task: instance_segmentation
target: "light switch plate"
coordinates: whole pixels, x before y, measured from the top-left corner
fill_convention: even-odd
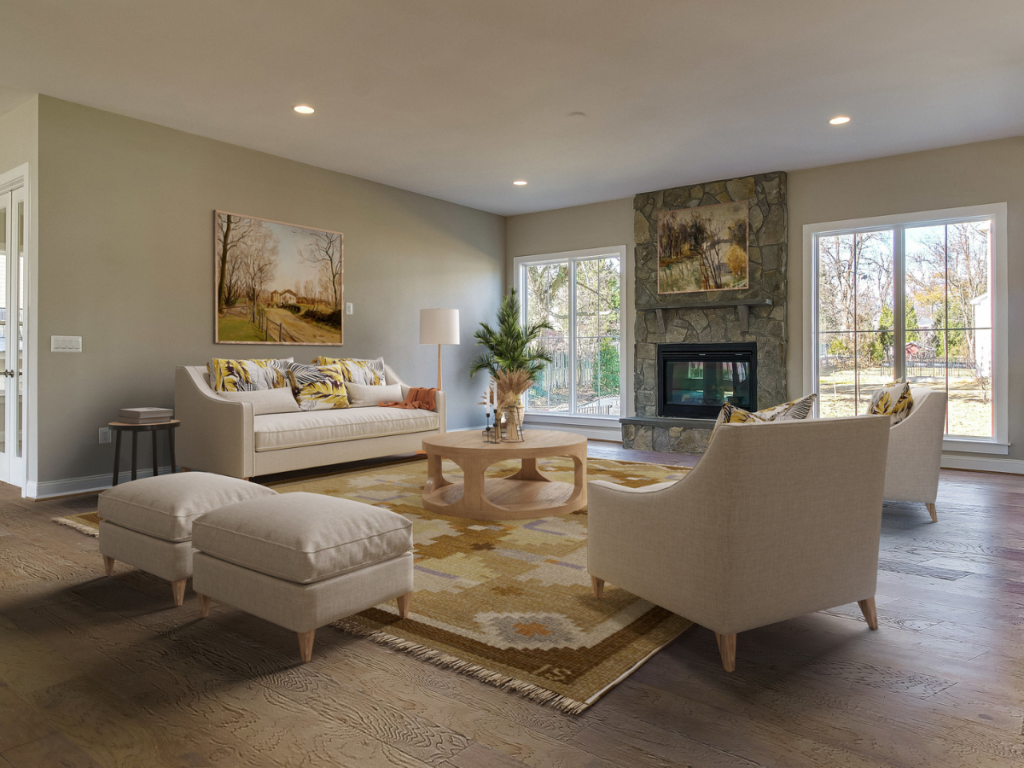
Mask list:
[[[82,352],[82,337],[78,336],[51,336],[51,352]]]

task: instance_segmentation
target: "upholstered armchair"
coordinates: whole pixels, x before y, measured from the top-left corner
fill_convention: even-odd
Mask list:
[[[589,483],[588,564],[596,597],[602,597],[605,581],[715,631],[725,670],[734,671],[737,633],[854,601],[858,603],[871,629],[877,629],[875,596],[883,492],[889,434],[889,416],[721,425],[698,465],[681,480],[633,489],[602,481]]]
[[[936,502],[947,404],[947,393],[923,387],[911,388],[913,405],[908,416],[898,424],[891,428],[885,480],[884,496],[886,500],[925,503],[933,522],[937,522]]]

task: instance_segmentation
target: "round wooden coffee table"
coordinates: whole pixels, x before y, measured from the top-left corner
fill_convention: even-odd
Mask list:
[[[486,443],[479,431],[464,431],[425,438],[422,445],[428,459],[428,480],[422,494],[423,504],[427,510],[448,516],[488,520],[538,518],[568,514],[585,506],[587,502],[586,478],[587,456],[587,438],[567,432],[524,430],[525,441],[516,443]],[[574,464],[574,484],[550,480],[537,469],[536,459],[557,456],[571,457]],[[485,472],[491,465],[509,459],[521,459],[521,469],[512,476],[499,479],[485,479]],[[463,470],[464,482],[451,482],[442,475],[442,457],[447,457]]]

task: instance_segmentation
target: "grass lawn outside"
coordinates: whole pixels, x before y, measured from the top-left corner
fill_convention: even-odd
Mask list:
[[[991,392],[985,392],[975,378],[967,376],[950,376],[949,381],[947,418],[947,434],[952,435],[978,437],[992,437],[993,419]],[[854,401],[855,397],[854,370],[833,371],[821,377],[819,389],[819,415],[825,418],[855,415]],[[872,394],[878,388],[892,381],[888,376],[883,376],[880,368],[861,368],[860,373],[860,397],[856,414],[867,414]],[[942,379],[911,379],[912,386],[921,386],[942,389],[945,383]]]

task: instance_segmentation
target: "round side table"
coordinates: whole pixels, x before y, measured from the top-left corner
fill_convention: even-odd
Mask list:
[[[145,424],[134,424],[118,422],[112,422],[107,425],[115,432],[115,450],[113,472],[113,486],[118,485],[119,477],[122,432],[126,431],[131,433],[131,479],[135,480],[137,476],[137,435],[141,432],[152,432],[153,472],[154,476],[158,476],[157,443],[157,431],[167,430],[168,435],[172,473],[176,473],[176,464],[174,430],[181,424],[179,420],[168,421]]]

